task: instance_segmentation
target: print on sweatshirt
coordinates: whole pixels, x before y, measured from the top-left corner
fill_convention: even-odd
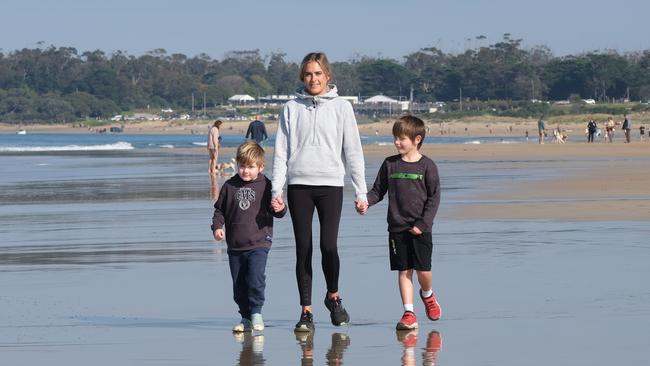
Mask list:
[[[236,199],[238,202],[240,209],[245,210],[246,210],[251,206],[251,202],[255,202],[255,192],[253,189],[246,187],[242,187],[237,191],[236,195]]]

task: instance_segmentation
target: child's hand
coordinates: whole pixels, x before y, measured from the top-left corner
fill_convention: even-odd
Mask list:
[[[359,200],[355,200],[355,208],[358,214],[363,215],[367,212],[368,207],[368,203],[365,201]]]
[[[216,229],[213,233],[214,239],[218,241],[222,241],[223,240],[225,236],[224,231],[223,229]]]
[[[414,226],[408,231],[413,235],[418,236],[422,234],[422,232],[418,227]]]
[[[285,207],[285,203],[280,199],[273,199],[271,202],[271,206],[274,212],[278,213],[279,212],[283,211]]]
[[[279,205],[284,205],[284,203],[283,199],[282,194],[279,195],[273,198],[272,199],[271,201],[272,205],[275,203]]]

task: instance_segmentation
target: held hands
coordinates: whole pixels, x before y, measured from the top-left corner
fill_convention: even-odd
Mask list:
[[[216,229],[213,233],[213,235],[214,239],[218,241],[222,241],[223,240],[225,236],[224,234],[224,230],[222,229]]]
[[[417,227],[415,226],[410,229],[409,228],[409,233],[411,233],[413,235],[418,236],[422,234],[422,231]]]
[[[369,206],[367,201],[357,199],[353,202],[355,203],[355,208],[358,214],[363,215],[367,212],[368,206]]]
[[[281,196],[279,196],[271,200],[271,206],[274,212],[278,213],[279,212],[283,211],[285,208],[285,204],[283,201]]]
[[[282,211],[285,207],[285,204],[283,200],[282,194],[280,194],[272,199],[271,202],[271,206],[274,211],[274,212],[278,212]]]

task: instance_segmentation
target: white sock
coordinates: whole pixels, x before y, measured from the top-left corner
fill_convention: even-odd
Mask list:
[[[404,310],[407,311],[414,312],[414,305],[412,304],[404,304]]]
[[[424,298],[427,298],[433,295],[433,292],[431,288],[430,290],[426,291],[421,290],[421,293]]]

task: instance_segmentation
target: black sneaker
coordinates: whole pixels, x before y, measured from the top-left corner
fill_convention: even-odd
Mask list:
[[[348,323],[350,319],[348,314],[344,307],[343,307],[341,298],[331,299],[326,295],[324,302],[325,305],[330,312],[331,321],[333,325],[337,326],[344,325]]]
[[[301,314],[300,319],[296,324],[295,327],[294,331],[297,332],[313,332],[315,329],[313,321],[313,316],[311,312],[307,311],[306,311]]]

